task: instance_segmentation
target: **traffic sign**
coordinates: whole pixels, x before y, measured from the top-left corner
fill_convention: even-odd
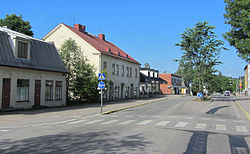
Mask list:
[[[104,89],[105,85],[105,83],[101,81],[101,82],[98,83],[98,87],[101,89]]]
[[[200,91],[200,94],[199,92],[197,96],[200,98],[204,97],[203,96],[203,95]]]
[[[99,73],[98,76],[98,80],[105,80],[105,73]]]

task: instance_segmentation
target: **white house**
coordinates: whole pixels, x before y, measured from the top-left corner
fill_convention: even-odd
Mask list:
[[[104,34],[99,34],[97,37],[87,32],[85,26],[79,24],[75,24],[74,27],[71,27],[62,23],[59,24],[42,39],[48,42],[53,42],[59,50],[61,46],[65,40],[71,38],[76,41],[77,45],[80,46],[82,51],[84,55],[95,68],[96,70],[96,74],[100,73],[101,71],[106,70],[108,74],[108,78],[107,79],[111,82],[108,88],[104,94],[104,98],[107,100],[116,100],[120,99],[138,97],[139,95],[139,80],[140,76],[139,73],[139,69],[140,63],[138,62],[111,42],[107,41]]]
[[[35,106],[60,106],[66,104],[66,76],[68,72],[60,58],[59,54],[54,45],[34,38],[8,29],[0,26],[0,109],[4,110],[15,109],[20,109],[31,108]]]
[[[160,93],[160,86],[159,71],[154,69],[146,68],[140,68],[140,91],[141,95],[148,94],[156,94]]]

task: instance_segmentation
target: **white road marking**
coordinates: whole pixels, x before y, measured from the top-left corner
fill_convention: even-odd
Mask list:
[[[209,118],[199,118],[202,120],[209,120]]]
[[[236,126],[236,130],[239,132],[248,132],[247,128],[244,126]]]
[[[216,130],[224,131],[228,130],[227,129],[226,125],[222,124],[216,124]]]
[[[153,120],[145,120],[141,122],[136,125],[145,125],[151,122]]]
[[[100,124],[109,124],[114,123],[120,120],[110,120],[102,123]]]
[[[195,119],[192,117],[183,117],[186,119]]]
[[[79,120],[67,123],[68,124],[76,124],[87,121],[87,119],[81,119],[83,120]]]
[[[80,118],[82,116],[67,116],[69,117],[76,118]]]
[[[135,121],[137,120],[129,120],[125,121],[118,124],[125,125],[129,124]]]
[[[227,120],[224,119],[217,119],[217,121],[223,122]]]
[[[153,116],[157,118],[162,117],[160,116]]]
[[[197,129],[205,129],[207,125],[207,123],[197,123],[195,127]]]
[[[177,116],[169,116],[169,118],[177,118]]]
[[[54,117],[61,117],[58,115],[54,115],[56,116],[51,116]]]
[[[7,132],[11,130],[9,130],[0,130],[0,132]]]
[[[144,115],[142,116],[139,117],[148,117]]]
[[[87,124],[93,124],[104,120],[94,120],[92,121],[84,123]]]
[[[160,122],[155,125],[161,126],[166,125],[171,121],[160,121]]]
[[[234,120],[234,122],[244,122],[241,120]]]
[[[177,127],[184,127],[189,123],[187,122],[179,122],[174,126]]]

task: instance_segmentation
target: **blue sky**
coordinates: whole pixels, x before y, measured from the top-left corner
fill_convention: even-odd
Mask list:
[[[219,39],[224,40],[221,34],[229,30],[229,25],[225,25],[223,16],[225,7],[224,0],[162,0],[128,0],[124,1],[118,0],[84,0],[80,1],[46,0],[41,1],[27,0],[24,1],[15,0],[11,1],[2,1],[0,8],[0,18],[4,18],[6,14],[10,14],[14,13],[18,15],[22,14],[24,20],[30,21],[35,37],[40,39],[61,22],[73,27],[73,14],[75,14],[75,23],[85,24],[87,32],[96,35],[100,33],[104,33],[107,40],[114,43],[137,60],[143,65],[148,62],[152,68],[157,69],[161,72],[165,71],[173,73],[178,69],[178,64],[172,60],[177,59],[181,57],[182,51],[177,47],[174,44],[181,40],[179,35],[188,27],[194,27],[194,24],[199,21],[207,21],[216,28],[215,32]],[[226,40],[224,45],[231,50],[222,52],[220,58],[223,64],[215,67],[225,75],[235,77],[244,76],[243,68],[247,63],[236,55],[235,48],[231,47]]]

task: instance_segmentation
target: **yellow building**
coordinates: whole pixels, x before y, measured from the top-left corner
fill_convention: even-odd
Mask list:
[[[250,68],[250,63],[248,63],[245,67],[244,69],[245,73],[245,87],[246,95],[250,95],[250,71],[249,66]]]

